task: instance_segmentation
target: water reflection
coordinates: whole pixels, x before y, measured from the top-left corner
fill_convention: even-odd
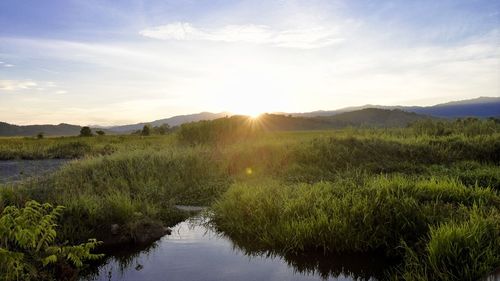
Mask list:
[[[229,237],[222,234],[221,235],[232,242],[234,248],[248,256],[254,257],[279,258],[285,261],[288,266],[293,269],[295,273],[306,275],[312,275],[320,277],[323,280],[343,280],[347,278],[350,280],[383,280],[388,278],[389,272],[391,265],[396,265],[398,260],[391,260],[384,257],[382,253],[358,254],[327,254],[321,251],[300,253],[299,254],[283,253],[262,248],[251,241],[245,240],[245,238]],[[214,227],[207,226],[213,229]]]
[[[315,254],[293,255],[282,256],[276,253],[268,252],[245,246],[241,241],[237,242],[217,233],[207,226],[206,221],[198,217],[179,224],[173,228],[172,235],[166,236],[147,248],[140,248],[117,251],[101,265],[90,270],[81,280],[199,280],[294,280],[298,281],[309,280],[377,280],[381,273],[380,269],[383,265],[383,261],[366,256],[328,256]]]

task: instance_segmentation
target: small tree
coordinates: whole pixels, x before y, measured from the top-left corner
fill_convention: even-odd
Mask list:
[[[39,132],[36,137],[38,139],[43,139],[44,137],[44,133],[43,132]]]
[[[97,130],[96,133],[97,135],[101,136],[105,135],[105,132],[102,130]]]
[[[170,131],[170,127],[169,124],[165,124],[167,123],[163,124],[159,126],[154,128],[155,129],[154,131],[159,134],[162,135],[163,135],[169,132]]]
[[[87,126],[85,126],[81,128],[80,132],[80,136],[83,137],[87,137],[92,136],[92,132],[90,128]]]
[[[144,126],[141,132],[141,135],[145,136],[149,136],[151,133],[151,126],[148,124],[144,125]]]

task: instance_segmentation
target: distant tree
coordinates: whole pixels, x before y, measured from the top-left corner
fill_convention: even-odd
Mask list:
[[[80,136],[83,137],[88,137],[92,136],[92,132],[90,128],[87,126],[85,126],[81,128],[80,132]]]
[[[169,124],[162,124],[161,126],[155,127],[154,128],[154,132],[158,134],[163,135],[169,132],[170,131],[170,127]]]
[[[145,136],[149,136],[151,133],[151,126],[148,124],[144,125],[144,126],[141,132],[141,135]]]
[[[97,130],[96,133],[97,135],[101,136],[105,135],[105,132],[102,130]]]
[[[36,136],[37,139],[43,139],[44,137],[44,133],[43,132],[39,132]]]

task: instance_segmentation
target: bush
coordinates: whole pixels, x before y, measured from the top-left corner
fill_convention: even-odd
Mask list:
[[[221,145],[228,144],[255,137],[261,133],[263,129],[260,124],[249,117],[241,116],[234,116],[227,118],[222,118],[209,121],[202,121],[191,123],[182,124],[178,132],[178,137],[181,143],[193,145],[200,144],[212,144]]]
[[[141,135],[144,136],[149,136],[151,133],[151,126],[149,125],[144,125],[143,130],[142,128]]]
[[[10,205],[4,209],[0,221],[0,266],[0,280],[50,280],[54,278],[58,271],[68,264],[77,268],[82,267],[85,261],[98,259],[103,256],[90,253],[98,244],[97,240],[91,239],[86,243],[74,246],[60,245],[56,244],[56,223],[64,207],[60,206],[54,208],[49,204],[40,204],[35,201],[28,201],[22,209]]]
[[[80,132],[80,136],[83,137],[89,137],[93,135],[91,129],[89,127],[85,126],[81,128]]]

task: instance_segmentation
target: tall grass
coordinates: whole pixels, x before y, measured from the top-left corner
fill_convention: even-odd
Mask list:
[[[426,180],[416,181],[402,177],[378,177],[367,179],[363,185],[356,185],[349,181],[340,180],[330,183],[302,184],[292,185],[273,181],[256,185],[235,184],[214,205],[214,221],[221,230],[237,237],[250,237],[265,247],[290,251],[301,251],[317,247],[325,251],[345,251],[362,252],[381,249],[389,253],[399,245],[401,239],[414,242],[427,232],[429,226],[441,222],[466,215],[468,206],[475,204],[494,205],[500,203],[498,195],[489,189],[477,188],[468,188],[452,180]]]
[[[425,245],[421,253],[417,253],[413,250],[407,247],[407,257],[403,276],[407,280],[478,280],[500,265],[500,214],[497,209],[487,211],[483,211],[477,208],[473,208],[467,220],[461,221],[452,221],[431,227],[428,236],[425,240]]]
[[[106,238],[111,224],[127,225],[122,229],[127,229],[131,234],[135,231],[133,226],[141,227],[140,221],[147,222],[172,224],[177,222],[182,216],[172,208],[172,204],[207,204],[226,189],[228,182],[226,175],[210,152],[202,149],[193,148],[179,150],[173,149],[160,152],[150,150],[120,153],[110,156],[86,159],[73,162],[48,178],[38,181],[26,182],[20,186],[0,189],[3,205],[16,204],[28,199],[34,199],[44,202],[52,202],[66,206],[64,221],[61,231],[64,238],[78,241],[89,237]]]
[[[81,158],[87,156],[92,156],[109,155],[115,152],[136,150],[152,148],[159,149],[173,146],[176,142],[175,138],[171,135],[160,136],[160,135],[145,137],[132,135],[126,136],[113,136],[81,137],[57,137],[40,139],[30,138],[22,138],[14,137],[10,138],[4,137],[0,137],[0,160],[23,159],[40,159],[63,158],[67,159],[76,158]]]
[[[494,136],[489,137],[467,138],[458,137],[436,138],[421,138],[398,140],[381,138],[338,138],[334,137],[326,138],[318,138],[296,147],[294,154],[295,160],[288,176],[295,181],[300,181],[312,182],[320,180],[328,180],[337,176],[339,172],[355,169],[360,169],[375,173],[389,173],[398,172],[410,174],[420,173],[424,171],[426,166],[434,164],[447,165],[468,160],[498,165],[500,161],[500,138]]]
[[[454,243],[451,237],[443,236],[440,231],[444,231],[445,224],[455,227],[454,223],[464,221],[479,208],[484,211],[497,212],[500,207],[500,196],[489,188],[472,188],[450,179],[417,180],[400,176],[379,176],[365,178],[359,186],[350,180],[338,179],[332,182],[323,182],[312,184],[289,184],[273,180],[258,184],[234,184],[213,206],[213,223],[217,229],[243,244],[252,244],[259,249],[269,249],[284,254],[318,251],[329,253],[359,253],[382,252],[387,256],[401,257],[405,255],[405,244],[408,249],[417,248],[430,235],[430,249],[436,248],[436,243]],[[493,248],[484,262],[480,257],[471,257],[474,261],[466,260],[464,265],[471,276],[478,276],[499,265],[500,253]],[[472,232],[464,243],[478,242],[469,246],[482,252],[485,245],[489,245],[498,239],[493,231],[485,235]],[[438,248],[436,253],[441,252],[431,263],[443,263],[451,270],[458,270],[450,259],[461,258]],[[473,220],[466,226],[482,227]],[[440,277],[433,273],[428,273],[431,279]],[[415,254],[419,259],[424,255],[421,251]],[[470,261],[474,266],[466,267]],[[462,280],[455,278],[450,277],[450,280]]]

